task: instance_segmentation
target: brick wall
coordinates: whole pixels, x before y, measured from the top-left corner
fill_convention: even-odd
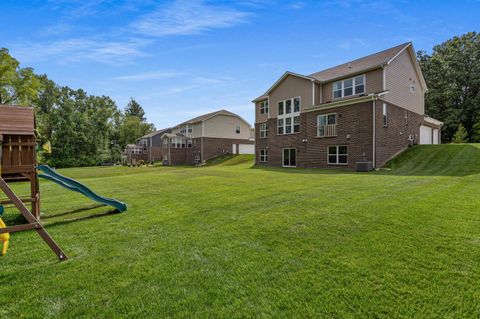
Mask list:
[[[355,169],[357,162],[366,160],[371,161],[373,156],[372,141],[372,102],[366,102],[361,104],[338,107],[333,109],[307,113],[307,150],[306,167],[335,168],[340,168]],[[335,113],[337,116],[337,137],[317,137],[317,119],[318,115],[327,114]],[[348,165],[328,164],[327,155],[329,146],[347,146],[348,156]]]

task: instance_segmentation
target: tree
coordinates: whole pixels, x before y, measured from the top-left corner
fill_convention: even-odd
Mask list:
[[[151,124],[143,122],[136,116],[125,116],[122,125],[120,129],[120,145],[124,148],[128,144],[135,143],[137,139],[155,130],[155,127]]]
[[[471,139],[470,137],[471,142],[476,143],[480,143],[480,122],[478,122],[474,124],[472,130]]]
[[[454,135],[452,141],[452,143],[465,143],[467,142],[468,134],[465,128],[462,123],[460,123],[457,130]]]
[[[19,68],[20,63],[10,55],[8,50],[3,47],[0,51],[0,104],[17,104],[30,105],[36,98],[41,86],[41,83],[39,79],[34,73],[32,68]]]
[[[125,112],[125,116],[134,116],[139,118],[141,122],[145,122],[146,120],[145,116],[145,112],[141,105],[133,98],[131,98],[125,109],[124,114]]]
[[[480,121],[480,35],[475,32],[470,32],[454,38],[434,47],[431,56],[422,51],[417,54],[421,68],[427,83],[429,90],[426,95],[425,105],[427,114],[444,122],[442,138],[446,141],[451,140],[457,128],[457,123],[462,122],[467,132],[471,133],[474,124]]]

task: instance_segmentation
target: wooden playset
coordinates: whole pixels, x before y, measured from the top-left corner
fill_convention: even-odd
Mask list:
[[[38,178],[36,170],[36,142],[34,109],[30,107],[24,107],[0,105],[0,188],[8,198],[0,199],[0,213],[3,213],[3,209],[5,205],[14,205],[25,218],[28,224],[11,226],[7,227],[1,221],[0,230],[0,240],[4,242],[4,248],[2,252],[5,253],[8,246],[8,234],[28,230],[35,230],[51,249],[53,250],[60,260],[66,260],[67,256],[43,227],[39,220],[40,218],[40,196]],[[10,187],[8,183],[21,182],[25,181],[30,183],[30,194],[27,196],[17,196]],[[25,204],[31,204],[30,211]]]

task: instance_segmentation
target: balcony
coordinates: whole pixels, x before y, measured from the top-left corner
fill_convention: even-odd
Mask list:
[[[324,125],[318,126],[317,135],[317,137],[333,137],[337,136],[337,124],[332,124],[328,125]]]

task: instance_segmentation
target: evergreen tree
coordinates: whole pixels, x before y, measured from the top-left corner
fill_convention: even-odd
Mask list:
[[[457,130],[454,135],[452,141],[452,143],[466,143],[467,141],[468,134],[465,127],[460,123]]]
[[[146,120],[145,116],[145,112],[142,106],[133,98],[131,98],[125,109],[124,114],[125,112],[125,116],[134,116],[139,118],[141,122],[145,122]]]

